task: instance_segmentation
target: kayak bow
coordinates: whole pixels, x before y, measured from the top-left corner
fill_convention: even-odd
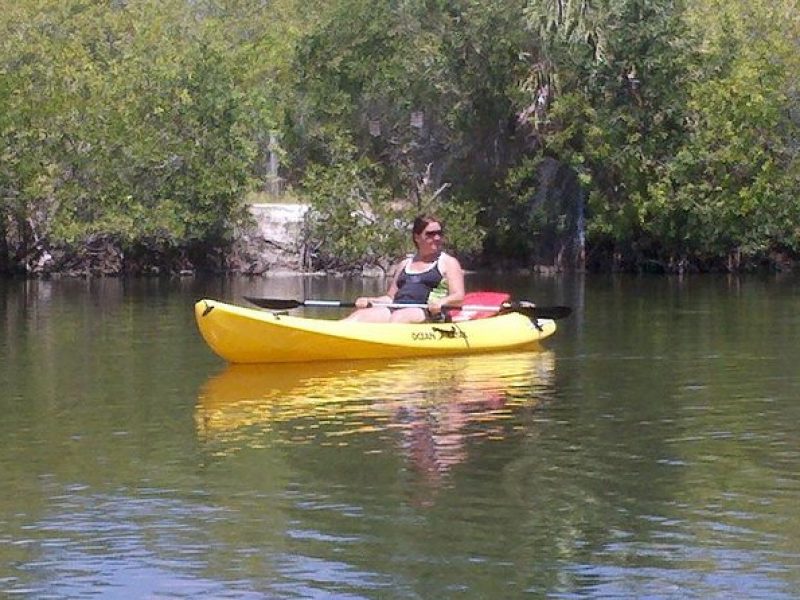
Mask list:
[[[231,363],[264,363],[454,355],[478,353],[530,347],[554,333],[556,326],[552,320],[539,319],[534,322],[522,314],[511,312],[492,317],[456,323],[422,323],[416,324],[364,323],[306,318],[228,304],[205,298],[195,304],[195,315],[201,335],[216,354]]]

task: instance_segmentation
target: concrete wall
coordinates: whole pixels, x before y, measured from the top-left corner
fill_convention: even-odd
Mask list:
[[[254,220],[254,226],[237,233],[238,237],[227,260],[227,269],[236,272],[256,274],[283,272],[305,272],[304,256],[305,252],[303,226],[305,214],[309,208],[305,205],[295,204],[279,204],[265,203],[250,205],[250,211]]]
[[[308,205],[296,204],[285,204],[263,203],[261,204],[252,204],[249,209],[256,222],[258,230],[265,238],[290,249],[296,247],[302,239],[302,229],[304,217],[308,209]]]

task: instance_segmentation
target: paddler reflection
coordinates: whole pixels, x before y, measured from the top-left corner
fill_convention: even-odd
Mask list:
[[[550,395],[553,381],[554,361],[552,352],[541,351],[427,359],[414,359],[376,362],[366,361],[270,365],[232,365],[210,379],[200,391],[196,411],[198,435],[215,455],[227,455],[246,448],[285,444],[313,443],[321,445],[359,445],[367,453],[395,452],[398,443],[414,468],[435,479],[466,458],[468,439],[504,436],[522,408],[533,406]]]

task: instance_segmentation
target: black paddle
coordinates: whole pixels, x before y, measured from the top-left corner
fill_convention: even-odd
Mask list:
[[[445,310],[491,311],[502,312],[512,311],[521,313],[531,318],[556,320],[568,317],[572,313],[572,308],[567,306],[539,306],[527,301],[517,301],[515,302],[504,302],[499,305],[488,306],[484,305],[444,306]],[[356,303],[327,300],[300,300],[264,298],[245,296],[246,300],[259,307],[274,310],[287,310],[302,307],[331,307],[354,308]],[[377,303],[373,306],[383,306],[389,308],[427,308],[426,304],[407,304]]]

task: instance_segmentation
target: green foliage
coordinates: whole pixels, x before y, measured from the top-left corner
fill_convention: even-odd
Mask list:
[[[714,266],[734,255],[724,266],[738,268],[742,259],[762,260],[774,249],[797,251],[797,144],[797,119],[790,118],[797,105],[797,54],[798,26],[790,2],[702,2],[686,12],[679,3],[668,1],[639,2],[622,0],[599,3],[588,1],[577,3],[531,3],[526,14],[531,28],[540,34],[545,58],[532,73],[534,84],[550,83],[558,90],[542,133],[542,154],[554,155],[577,170],[589,192],[588,239],[593,248],[634,263],[656,259],[668,265]]]
[[[569,4],[570,10],[562,12],[560,3],[530,4],[527,14],[529,24],[542,38],[542,48],[546,60],[531,74],[536,82],[545,82],[555,88],[553,103],[548,112],[548,121],[542,129],[541,154],[554,156],[574,169],[589,192],[589,220],[587,231],[590,243],[600,246],[606,244],[615,252],[630,249],[642,236],[642,217],[648,203],[648,185],[659,165],[669,160],[680,142],[683,130],[682,118],[685,93],[679,84],[687,70],[690,54],[684,34],[679,6],[670,0],[656,0],[645,3],[632,0],[613,0],[604,3],[586,2]]]
[[[505,127],[513,109],[509,94],[523,72],[518,56],[526,37],[521,21],[522,3],[517,0],[463,0],[445,3],[413,1],[400,3],[375,3],[369,0],[343,0],[326,6],[316,27],[300,40],[296,66],[298,99],[289,114],[288,150],[296,165],[319,160],[320,146],[314,143],[320,130],[333,125],[352,132],[354,142],[375,161],[385,165],[388,181],[401,196],[413,196],[418,181],[432,164],[433,188],[445,181],[456,181],[459,188],[486,190],[486,172],[498,167],[497,145],[504,143]]]
[[[15,216],[21,231],[38,240],[46,237],[51,243],[78,241],[93,234],[109,235],[128,245],[152,239],[178,244],[223,238],[242,201],[253,157],[251,137],[242,120],[245,99],[237,88],[217,42],[187,17],[181,2],[139,2],[126,5],[50,1],[41,9],[33,3],[27,4],[18,24],[8,24],[14,34],[13,45],[5,43],[0,60],[14,93],[2,97],[5,121],[1,134],[5,145],[2,167],[6,214]],[[21,253],[30,252],[31,239],[19,239]]]
[[[796,41],[800,38],[800,28],[787,3],[713,4],[713,15],[700,9],[692,16],[704,33],[704,58],[689,84],[688,121],[691,127],[674,159],[664,166],[652,187],[654,202],[649,208],[651,233],[683,256],[707,261],[727,259],[732,266],[762,260],[773,251],[800,251],[800,177],[797,142],[800,124],[792,115],[797,105],[798,94]]]
[[[583,188],[571,196],[587,199],[586,232],[591,256],[600,262],[739,268],[779,253],[800,254],[800,134],[799,27],[794,0],[706,0],[688,5],[676,0],[446,0],[371,1],[151,0],[92,2],[88,0],[16,0],[0,14],[0,269],[30,263],[50,245],[101,235],[127,246],[217,244],[227,238],[258,178],[265,176],[268,151],[281,156],[281,176],[311,201],[311,240],[322,268],[384,265],[410,249],[407,227],[416,212],[434,211],[448,223],[450,245],[465,255],[480,252],[484,233],[475,222],[487,225],[491,251],[535,261],[553,236],[571,235],[576,213],[575,202],[554,198],[568,179],[560,170],[557,184],[541,174],[548,160],[573,171]]]
[[[314,164],[305,172],[304,187],[312,208],[307,216],[307,224],[314,249],[312,259],[316,267],[331,269],[347,269],[361,264],[372,265],[379,264],[385,253],[401,246],[402,242],[391,222],[390,193],[376,182],[380,179],[380,168],[367,159],[355,159],[353,147],[340,135],[331,140],[331,149],[334,156],[330,165]]]
[[[339,270],[351,270],[366,266],[377,266],[385,271],[401,256],[413,251],[410,230],[414,217],[421,212],[435,214],[447,224],[449,246],[452,251],[467,254],[477,252],[484,234],[476,225],[478,206],[473,202],[447,203],[433,197],[423,197],[418,204],[392,198],[390,189],[380,183],[385,178],[382,169],[368,158],[356,156],[356,149],[342,134],[330,136],[328,146],[330,155],[328,163],[314,163],[307,170],[303,185],[312,207],[306,217],[315,268]]]

